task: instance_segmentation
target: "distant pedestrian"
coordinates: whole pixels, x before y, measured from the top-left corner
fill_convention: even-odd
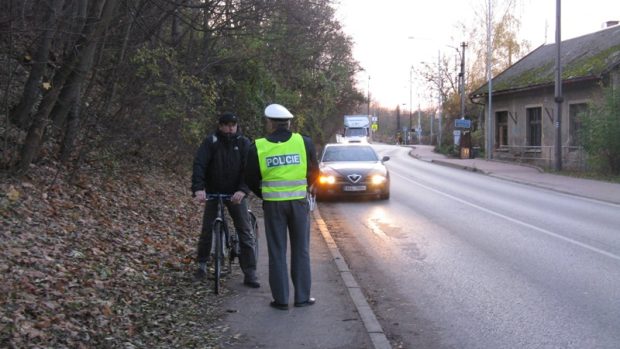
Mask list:
[[[209,261],[212,245],[212,230],[213,222],[217,215],[217,200],[206,201],[207,194],[230,194],[232,199],[224,201],[239,236],[240,248],[240,265],[244,275],[244,284],[249,287],[256,288],[261,287],[256,273],[255,234],[252,228],[248,210],[247,195],[251,192],[244,181],[243,170],[250,143],[247,138],[238,133],[238,117],[232,113],[224,113],[219,116],[217,130],[205,138],[197,152],[193,163],[192,188],[193,195],[196,200],[205,203],[201,234],[198,242],[197,255],[198,268],[195,273],[196,279],[204,278],[207,274],[207,265]]]
[[[290,237],[291,253],[291,276],[294,287],[294,304],[297,308],[312,305],[316,302],[311,296],[311,271],[309,247],[310,237],[310,225],[309,206],[307,198],[308,192],[318,175],[318,165],[314,145],[310,138],[290,131],[290,122],[293,116],[286,108],[278,104],[271,104],[264,110],[271,133],[265,138],[260,138],[250,147],[245,172],[246,183],[255,194],[263,199],[264,222],[269,258],[269,282],[273,299],[270,305],[277,309],[284,310],[288,309],[289,295],[289,285],[287,261],[287,237]]]

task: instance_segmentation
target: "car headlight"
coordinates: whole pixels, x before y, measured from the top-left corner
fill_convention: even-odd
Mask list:
[[[326,174],[321,174],[318,179],[320,185],[330,185],[335,183],[336,181],[336,180],[335,176]]]
[[[373,175],[372,175],[370,179],[371,184],[376,185],[382,184],[386,182],[386,180],[387,180],[385,176],[377,174]]]

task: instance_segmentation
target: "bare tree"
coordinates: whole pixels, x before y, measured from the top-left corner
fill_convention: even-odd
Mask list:
[[[24,128],[28,127],[31,113],[39,98],[42,78],[45,72],[51,45],[57,26],[57,20],[64,4],[64,0],[53,0],[51,3],[44,1],[42,6],[50,6],[46,12],[43,24],[44,31],[37,41],[37,49],[31,64],[32,68],[28,79],[24,87],[24,90],[20,101],[12,112],[11,118],[13,122],[20,127]]]
[[[54,76],[52,88],[45,94],[34,117],[21,152],[20,160],[17,167],[19,173],[23,173],[27,172],[29,165],[38,154],[40,150],[45,130],[48,125],[49,116],[56,102],[67,79],[73,72],[75,68],[83,57],[86,47],[102,33],[111,19],[117,0],[108,0],[96,2],[91,16],[85,26],[81,37],[76,43],[73,50],[69,51],[69,57],[66,58],[62,67]]]

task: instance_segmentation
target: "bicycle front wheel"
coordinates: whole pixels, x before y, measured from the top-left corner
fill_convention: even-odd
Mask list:
[[[248,211],[250,217],[250,221],[253,232],[254,240],[254,249],[256,260],[258,260],[259,250],[259,231],[258,222],[256,217],[252,211]]]
[[[223,224],[220,220],[216,220],[213,224],[214,252],[214,290],[215,294],[219,294],[221,285],[222,270],[224,263],[224,242],[225,244],[224,235]]]

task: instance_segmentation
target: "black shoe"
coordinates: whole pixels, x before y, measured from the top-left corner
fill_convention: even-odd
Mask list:
[[[315,298],[309,298],[307,301],[303,302],[298,302],[294,303],[294,306],[297,307],[303,307],[310,306],[315,304],[316,300]]]
[[[246,286],[252,288],[260,288],[261,285],[260,284],[257,280],[246,280],[242,283]]]
[[[244,272],[244,285],[253,288],[260,288],[260,284],[255,270],[247,270],[245,271]]]
[[[270,306],[277,309],[282,310],[288,310],[288,304],[284,304],[278,303],[274,301],[272,301],[271,303],[270,301]]]

